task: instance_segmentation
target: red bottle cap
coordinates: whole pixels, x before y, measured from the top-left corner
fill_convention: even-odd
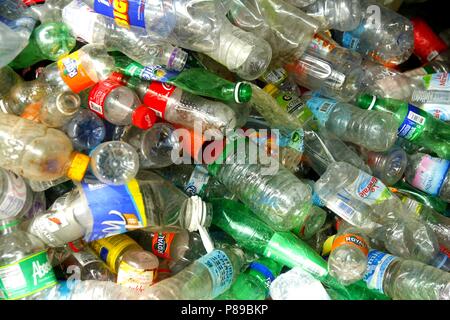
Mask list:
[[[141,129],[146,130],[152,127],[155,123],[157,119],[155,112],[151,110],[151,109],[144,105],[141,105],[134,110],[132,117],[132,124],[137,127]]]
[[[414,35],[415,45],[414,54],[421,59],[422,62],[427,62],[431,61],[435,58],[441,53],[447,50],[449,48],[446,44],[431,28],[423,19],[419,18],[411,18],[414,28]]]
[[[23,3],[27,6],[31,6],[44,3],[46,1],[44,0],[22,0]]]

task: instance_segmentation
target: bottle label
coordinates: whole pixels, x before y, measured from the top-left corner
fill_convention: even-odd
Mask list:
[[[426,121],[428,116],[427,112],[416,107],[412,105],[408,105],[408,112],[402,124],[398,130],[398,135],[403,138],[407,139],[409,141],[414,141],[419,138],[425,129]]]
[[[59,60],[58,59],[57,65],[62,79],[71,90],[75,93],[79,93],[84,90],[94,85],[95,83],[89,76],[87,72],[83,66],[80,61],[80,51],[78,50]]]
[[[362,237],[352,234],[343,234],[345,235],[340,235],[335,238],[332,246],[331,251],[333,251],[339,247],[345,245],[350,245],[357,248],[358,249],[366,256],[368,255],[369,251],[368,245],[367,244]]]
[[[315,34],[310,45],[310,48],[316,52],[320,54],[325,56],[332,52],[336,47],[336,45],[332,43],[323,37],[319,34]]]
[[[370,250],[368,256],[368,264],[366,273],[363,278],[366,283],[368,288],[376,290],[384,294],[383,283],[384,278],[387,270],[389,266],[393,261],[397,259],[396,257],[376,250]]]
[[[25,183],[22,177],[18,176],[11,172],[4,171],[6,180],[5,186],[5,190],[3,192],[4,197],[0,204],[0,218],[3,219],[11,218],[19,214],[23,208],[26,202],[27,196],[27,188]]]
[[[313,205],[317,206],[318,207],[323,207],[321,208],[325,207],[325,203],[324,202],[319,196],[316,192],[313,191],[312,194],[312,201]]]
[[[98,262],[99,261],[97,257],[95,255],[88,251],[82,251],[80,252],[72,252],[72,254],[77,261],[79,262],[82,267],[84,267],[94,262]]]
[[[450,91],[450,77],[449,73],[443,72],[445,73],[437,73],[429,75],[424,76],[423,79],[424,84],[426,89],[428,90],[437,91]]]
[[[89,94],[88,101],[88,108],[102,118],[104,118],[104,107],[105,101],[107,97],[111,92],[113,90],[121,86],[121,84],[115,81],[107,79],[96,84],[92,89]]]
[[[307,101],[307,105],[310,110],[314,115],[319,122],[323,125],[327,122],[329,116],[336,105],[337,103],[336,101],[329,99],[321,98],[317,97],[313,97]]]
[[[424,155],[419,164],[416,170],[414,178],[411,184],[418,189],[427,193],[428,194],[435,196],[439,195],[441,189],[450,167],[450,161],[438,158],[435,158],[428,155]]]
[[[131,25],[142,28],[145,28],[145,0],[136,0],[132,1],[126,0],[95,0],[94,4],[94,8],[95,12],[108,16],[114,19],[114,20],[118,26],[124,27],[129,29]]]
[[[57,282],[53,269],[48,260],[47,251],[42,251],[15,262],[15,263],[0,267],[0,299],[5,299],[12,300],[21,298],[32,295],[55,285]]]
[[[426,104],[422,104],[421,109],[422,109],[433,116],[435,118],[445,122],[449,122],[450,120],[450,105],[448,104],[440,104],[424,103]]]
[[[118,258],[122,253],[124,249],[130,246],[134,246],[138,247],[138,244],[132,239],[124,234],[120,234],[115,236],[95,241],[89,244],[92,248],[100,257],[111,269],[115,273],[117,273],[116,266],[116,262]]]
[[[298,97],[296,97],[292,94],[287,92],[283,92],[275,98],[278,104],[285,110],[290,114],[294,116],[302,123],[308,122],[307,121],[314,116],[311,111],[307,107],[303,100]]]
[[[117,278],[117,284],[130,288],[139,292],[141,292],[152,285],[156,277],[156,270],[148,270],[136,268],[123,261],[120,262]]]
[[[158,257],[166,259],[171,259],[171,246],[173,241],[176,234],[167,232],[163,232],[161,233],[155,233],[153,236],[151,249],[152,247],[152,252]]]
[[[192,173],[190,178],[185,188],[185,192],[190,196],[198,195],[199,194],[203,194],[203,193],[208,182],[210,177],[207,170],[202,166],[201,165],[197,165]]]
[[[137,179],[134,179],[126,184],[117,186],[102,184],[90,184],[85,182],[81,183],[81,187],[92,214],[93,221],[92,230],[88,231],[85,237],[85,241],[91,241],[108,237],[145,227],[147,224],[143,199]]]
[[[344,188],[344,192],[361,201],[370,206],[375,204],[379,204],[389,199],[393,196],[390,191],[379,179],[368,174],[362,171],[361,170],[356,180],[356,181]]]
[[[294,131],[293,131],[288,135],[281,133],[278,138],[278,142],[280,147],[287,147],[295,150],[299,152],[299,153],[303,153],[304,149],[304,133],[303,129],[299,129]]]
[[[287,71],[283,68],[278,68],[267,72],[263,75],[261,79],[266,83],[271,84],[277,86],[283,83],[283,82],[287,77],[288,76]]]
[[[212,279],[213,287],[212,297],[215,297],[228,290],[231,285],[233,281],[234,275],[234,271],[232,263],[228,257],[223,251],[219,250],[215,250],[210,253],[205,255],[198,260],[197,261],[205,266],[208,270]]]
[[[56,211],[44,214],[35,219],[33,223],[30,228],[30,232],[34,234],[39,236],[41,239],[45,239],[45,242],[50,243],[54,245],[61,245],[60,240],[57,239],[54,234],[68,226],[70,227],[69,223],[64,215],[64,211]]]
[[[357,29],[354,30],[349,32],[344,32],[342,42],[343,47],[357,51],[360,47],[360,42],[361,36],[365,30],[365,24],[366,23],[362,22]]]
[[[151,109],[163,120],[165,115],[165,110],[167,106],[169,97],[174,93],[176,87],[168,84],[154,81],[149,86],[145,95],[143,99],[143,103]]]

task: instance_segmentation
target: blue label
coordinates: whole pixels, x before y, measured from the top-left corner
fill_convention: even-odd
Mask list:
[[[161,66],[146,66],[142,71],[140,78],[144,80],[150,80],[154,81],[163,82],[165,83],[177,77],[180,73],[180,72],[168,70]]]
[[[375,250],[370,250],[368,256],[368,264],[366,274],[364,275],[364,279],[369,289],[374,289],[384,294],[383,281],[387,270],[390,264],[397,258],[394,256]]]
[[[103,184],[90,184],[86,182],[81,183],[82,190],[92,214],[93,222],[92,230],[86,234],[85,239],[88,242],[127,232],[138,228],[142,228],[146,226],[146,218],[144,212],[143,200],[136,180],[133,180],[125,185],[115,186]]]
[[[106,16],[113,18],[117,25],[128,28],[131,26],[145,28],[145,15],[144,17],[145,9],[145,5],[146,1],[144,0],[95,0],[94,4],[94,8],[95,12],[99,13]]]
[[[350,49],[357,51],[360,47],[360,39],[362,34],[365,30],[365,24],[366,23],[362,22],[357,29],[354,30],[349,32],[344,32],[342,41],[342,45],[347,48]]]
[[[323,125],[326,123],[332,110],[333,110],[337,103],[335,100],[328,99],[316,97],[315,97],[308,100],[307,103],[308,108],[309,108],[319,122]]]
[[[408,105],[408,112],[402,124],[397,131],[399,136],[408,140],[413,141],[420,137],[425,128],[426,121],[428,116],[427,112],[416,107],[412,105]]]
[[[208,270],[212,279],[213,287],[212,298],[216,297],[224,292],[229,289],[233,281],[234,275],[234,271],[233,266],[230,260],[226,254],[222,251],[218,250],[215,250],[210,253],[202,257],[197,261],[205,266]]]

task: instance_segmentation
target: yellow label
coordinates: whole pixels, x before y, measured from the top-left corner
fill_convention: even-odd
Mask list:
[[[139,269],[132,266],[126,262],[122,261],[119,266],[118,274],[117,279],[117,283],[121,285],[141,292],[145,289],[149,287],[153,284],[156,277],[157,270],[155,269],[151,270]]]
[[[80,153],[76,153],[72,160],[72,162],[67,173],[67,177],[68,177],[73,180],[78,182],[82,180],[86,172],[89,165],[90,159],[90,157],[86,155]]]
[[[127,186],[130,193],[131,194],[135,205],[142,220],[143,226],[147,226],[147,220],[145,212],[145,208],[142,194],[140,191],[139,185],[136,179],[134,179],[127,183]]]

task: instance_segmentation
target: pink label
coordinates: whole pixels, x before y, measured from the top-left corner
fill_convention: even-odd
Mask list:
[[[422,159],[418,167],[414,178],[411,184],[415,187],[429,194],[434,196],[439,195],[442,186],[449,170],[450,165],[450,161],[442,159],[432,157],[426,154]]]

